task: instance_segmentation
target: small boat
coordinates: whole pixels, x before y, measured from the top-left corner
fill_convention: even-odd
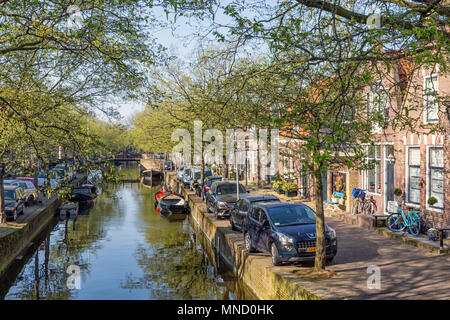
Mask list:
[[[141,177],[140,180],[143,185],[148,187],[152,187],[155,186],[163,181],[163,177],[164,177],[163,173],[157,170],[151,169],[147,170],[143,170],[141,173]]]
[[[155,208],[157,208],[159,200],[163,197],[167,195],[172,194],[182,197],[182,195],[175,192],[176,191],[168,190],[164,185],[161,190],[157,191],[154,196],[155,198]]]
[[[79,206],[77,202],[70,202],[62,205],[59,209],[60,217],[72,217],[78,215],[79,210]]]
[[[166,218],[170,221],[180,220],[184,220],[190,211],[188,204],[183,197],[175,194],[171,194],[171,193],[159,198],[156,210],[162,217]]]
[[[84,207],[89,207],[93,202],[97,196],[98,192],[98,188],[95,186],[91,184],[82,184],[84,185],[77,186],[72,188],[72,191],[70,197],[70,201],[79,203],[81,207],[86,208]]]

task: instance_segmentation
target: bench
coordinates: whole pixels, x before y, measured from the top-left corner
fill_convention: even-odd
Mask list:
[[[442,250],[444,245],[443,244],[443,239],[444,231],[449,231],[450,229],[450,228],[437,228],[435,229],[439,231],[439,233],[440,249]]]

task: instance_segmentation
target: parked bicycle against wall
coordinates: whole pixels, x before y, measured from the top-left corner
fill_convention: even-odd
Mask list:
[[[413,235],[417,235],[420,231],[421,224],[420,217],[421,211],[407,211],[406,216],[402,208],[403,201],[399,200],[397,202],[397,212],[390,214],[386,221],[386,226],[387,224],[388,229],[394,232],[399,232],[407,229],[409,233]]]
[[[377,207],[376,202],[373,198],[373,196],[367,197],[366,196],[366,192],[363,190],[358,188],[354,188],[352,192],[353,198],[352,206],[351,211],[352,214],[357,214],[361,213],[371,215],[375,214],[377,211]]]

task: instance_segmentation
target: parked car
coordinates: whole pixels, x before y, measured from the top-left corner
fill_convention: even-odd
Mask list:
[[[181,166],[177,169],[176,173],[177,181],[181,182],[182,180],[184,170],[185,166]]]
[[[272,261],[273,265],[279,265],[283,262],[306,261],[312,261],[315,259],[316,245],[316,214],[311,208],[304,204],[292,203],[265,203],[261,204],[255,204],[248,214],[244,227],[244,235],[245,247],[248,252],[261,251],[270,253],[272,257]],[[337,243],[336,232],[330,227],[325,224],[326,258],[328,262],[332,261],[337,252]]]
[[[24,212],[24,199],[23,188],[19,186],[13,185],[4,185],[4,192],[3,192],[5,207],[5,214],[7,219],[11,219],[14,221],[16,221],[18,215],[22,215]]]
[[[184,167],[181,181],[183,185],[185,188],[189,185],[189,181],[191,169],[191,167]]]
[[[69,176],[67,174],[65,169],[60,167],[55,167],[53,170],[55,173],[57,177],[57,178],[60,182],[60,184],[63,184],[69,181]]]
[[[165,161],[164,164],[163,168],[165,169],[163,170],[172,170],[174,169],[174,165],[172,161]]]
[[[19,179],[18,177],[17,179],[11,180],[4,180],[4,184],[7,185],[13,185],[22,187],[25,201],[25,205],[28,206],[33,205],[38,198],[38,193],[36,188],[33,182],[29,180],[24,180],[24,178]]]
[[[48,184],[47,179],[48,181],[48,175],[50,178],[50,186],[54,189],[58,189],[61,183],[61,182],[57,175],[55,171],[50,170],[48,173],[45,171],[41,171],[38,176],[38,188],[41,188],[47,185]]]
[[[194,183],[196,183],[200,184],[201,182],[201,167],[192,167],[190,173],[189,177],[187,180],[189,189],[193,190],[194,191],[195,190],[194,185]],[[210,168],[206,167],[204,173],[205,177],[212,176],[212,171]]]
[[[230,222],[232,230],[237,230],[244,231],[244,224],[246,220],[248,213],[252,208],[254,204],[260,203],[275,202],[280,202],[280,199],[278,197],[271,195],[249,195],[245,196],[238,201],[231,211]]]
[[[211,188],[208,193],[206,199],[206,206],[208,212],[213,212],[216,218],[223,217],[230,217],[230,211],[234,206],[237,200],[237,186],[239,186],[239,195],[246,195],[247,192],[243,185],[234,181],[230,181],[226,182],[222,181],[217,181],[212,184]]]
[[[200,185],[201,194],[200,195],[203,201],[207,200],[206,199],[206,196],[210,189],[213,182],[218,181],[222,181],[222,176],[208,176],[210,177],[206,177],[205,182],[203,185]]]
[[[75,172],[72,167],[68,164],[60,163],[61,164],[57,164],[54,168],[55,170],[57,169],[61,170],[60,169],[64,170],[65,174],[65,178],[66,182],[71,181],[75,178]]]

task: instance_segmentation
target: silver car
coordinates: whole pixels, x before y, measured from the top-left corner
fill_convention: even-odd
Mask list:
[[[182,180],[183,173],[185,166],[181,166],[177,169],[176,174],[176,176],[177,180],[181,182]]]

